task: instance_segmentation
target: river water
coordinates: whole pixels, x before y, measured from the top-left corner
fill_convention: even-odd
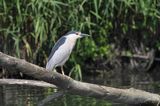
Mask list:
[[[124,104],[113,103],[109,101],[99,100],[93,98],[87,97],[83,97],[76,95],[71,95],[67,93],[63,93],[57,89],[50,88],[36,87],[31,86],[13,85],[1,85],[0,88],[0,106],[128,106]],[[151,92],[160,94],[160,87],[159,76],[149,74],[141,73],[136,73],[136,74],[117,71],[117,72],[110,71],[108,72],[102,72],[99,74],[87,76],[83,76],[83,81],[93,83],[120,88],[128,88],[133,87],[139,89],[145,90]],[[54,97],[57,95],[57,98]],[[54,96],[50,96],[53,95],[54,93]]]

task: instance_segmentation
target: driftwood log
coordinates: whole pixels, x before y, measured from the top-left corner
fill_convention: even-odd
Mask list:
[[[38,79],[55,85],[60,88],[66,90],[70,93],[73,94],[84,96],[95,97],[93,98],[108,100],[119,103],[132,104],[132,105],[141,104],[149,104],[149,106],[159,106],[160,99],[160,95],[151,93],[144,91],[132,88],[128,89],[121,89],[104,86],[100,85],[87,83],[74,80],[71,78],[67,76],[62,75],[56,72],[50,72],[43,68],[36,65],[30,63],[24,60],[18,59],[14,57],[10,56],[7,55],[1,52],[0,53],[0,66],[3,67],[15,69],[15,70],[23,73]]]

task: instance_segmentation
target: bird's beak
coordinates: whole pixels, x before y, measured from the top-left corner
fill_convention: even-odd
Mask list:
[[[90,36],[90,35],[82,33],[81,33],[80,37],[81,35],[81,37]]]

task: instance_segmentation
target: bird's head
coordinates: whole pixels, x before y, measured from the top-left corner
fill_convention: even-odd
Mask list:
[[[71,31],[66,34],[67,37],[75,38],[78,39],[76,38],[81,38],[86,36],[90,36],[90,35],[82,33],[78,31]]]

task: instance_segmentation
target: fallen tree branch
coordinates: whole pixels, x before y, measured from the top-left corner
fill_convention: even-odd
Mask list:
[[[45,87],[57,88],[55,85],[42,81],[31,80],[17,79],[0,79],[0,85],[23,85],[32,86]]]
[[[147,104],[158,105],[160,101],[160,95],[155,94],[131,88],[129,89],[121,89],[104,86],[93,84],[77,81],[67,76],[62,75],[56,72],[52,72],[48,71],[45,69],[36,65],[29,63],[24,60],[18,59],[14,57],[9,56],[0,52],[0,66],[2,66],[8,68],[13,68],[23,73],[43,81],[48,82],[55,85],[60,88],[68,91],[69,93],[84,96],[88,96],[100,99],[109,100],[120,103],[133,104]]]

